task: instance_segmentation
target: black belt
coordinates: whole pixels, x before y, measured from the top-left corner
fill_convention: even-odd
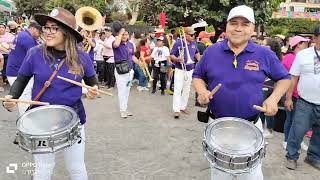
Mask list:
[[[249,120],[247,121],[254,123],[252,124],[256,124],[259,119],[260,115],[261,114],[257,114],[257,115],[252,116],[248,118],[243,118],[247,120]],[[206,112],[210,114],[209,115],[212,119],[216,119],[216,116],[212,113],[211,113],[210,109],[209,111]]]
[[[185,71],[183,69],[179,67],[174,67],[180,70]],[[189,71],[194,70],[192,69],[187,70],[189,69],[187,68],[186,68],[186,71]]]

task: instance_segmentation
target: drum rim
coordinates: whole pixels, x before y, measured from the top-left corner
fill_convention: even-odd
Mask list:
[[[70,107],[65,105],[49,105],[47,106],[40,106],[29,110],[22,115],[17,119],[16,124],[17,131],[22,133],[24,135],[32,136],[34,137],[49,136],[60,133],[68,129],[72,130],[71,129],[76,125],[80,123],[73,123],[79,121],[79,119],[78,115],[73,108]],[[47,108],[52,108],[67,109],[72,115],[72,119],[69,124],[68,123],[65,127],[58,129],[53,133],[53,131],[51,131],[39,134],[30,134],[30,132],[28,132],[22,131],[27,129],[23,128],[23,130],[19,129],[20,126],[18,126],[21,119],[29,114],[34,112],[40,109],[49,109]]]
[[[254,128],[254,131],[259,134],[260,137],[262,137],[261,139],[261,143],[257,146],[254,152],[248,153],[242,153],[236,154],[237,156],[242,157],[249,156],[258,152],[265,146],[265,141],[263,137],[263,133],[259,130],[260,129],[247,120],[241,118],[235,117],[222,117],[216,119],[207,125],[204,132],[204,139],[203,141],[207,144],[207,148],[210,148],[211,151],[217,150],[215,151],[223,152],[222,154],[229,156],[236,155],[234,154],[226,153],[212,146],[209,142],[209,138],[207,136],[209,128],[210,128],[215,124],[217,124],[224,121],[234,121],[244,123]]]

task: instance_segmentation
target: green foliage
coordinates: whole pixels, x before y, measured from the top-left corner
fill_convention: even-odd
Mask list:
[[[149,25],[145,22],[141,20],[140,21],[136,21],[135,24],[135,25],[140,26],[147,26]]]
[[[287,35],[288,33],[292,34],[299,33],[312,33],[317,25],[319,25],[319,23],[314,21],[311,21],[307,19],[295,19],[282,18],[278,19],[271,19],[269,23],[268,23],[266,27],[266,31],[270,37],[271,36],[276,34],[280,34]]]
[[[112,12],[111,18],[113,21],[117,21],[126,22],[128,21],[128,15],[121,12],[114,12],[113,14]]]
[[[46,2],[42,0],[14,0],[14,2],[16,6],[18,14],[20,15],[24,13],[29,17],[34,14],[37,13],[44,13],[44,9],[45,5]]]
[[[151,25],[159,25],[159,15],[161,11],[165,12],[167,17],[168,26],[172,27],[184,25],[190,25],[197,22],[202,19],[208,22],[206,23],[212,24],[216,27],[225,24],[226,19],[229,11],[235,6],[245,4],[252,7],[255,11],[256,21],[258,25],[262,25],[267,23],[271,16],[272,10],[276,9],[283,0],[217,0],[199,0],[195,1],[181,0],[171,1],[173,0],[142,0],[141,5],[140,12],[143,20]]]
[[[211,33],[209,32],[215,32],[215,27],[214,29],[213,25],[210,25],[209,27],[208,25],[207,32]]]
[[[74,14],[76,11],[78,9],[84,6],[88,6],[96,8],[98,10],[99,10],[102,15],[106,14],[106,8],[105,1],[103,0],[48,0],[45,5],[45,9],[48,13],[49,12],[56,7],[62,7],[68,10]]]

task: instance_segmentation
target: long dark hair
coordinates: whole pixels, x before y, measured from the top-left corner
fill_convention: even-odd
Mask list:
[[[271,47],[270,48],[274,53],[275,51],[276,55],[280,61],[282,60],[282,56],[281,47],[280,43],[279,43],[273,38],[267,38],[266,41],[266,45]]]

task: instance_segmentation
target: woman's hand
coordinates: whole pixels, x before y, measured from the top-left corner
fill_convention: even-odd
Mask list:
[[[93,87],[96,89],[88,89],[88,93],[87,91],[86,96],[88,99],[96,99],[97,98],[99,94],[97,90],[99,88],[96,86]]]
[[[2,102],[4,103],[2,103],[5,108],[10,112],[11,112],[16,108],[17,104],[16,102],[4,101]],[[5,98],[8,99],[12,99],[12,96],[10,95],[6,95]]]

